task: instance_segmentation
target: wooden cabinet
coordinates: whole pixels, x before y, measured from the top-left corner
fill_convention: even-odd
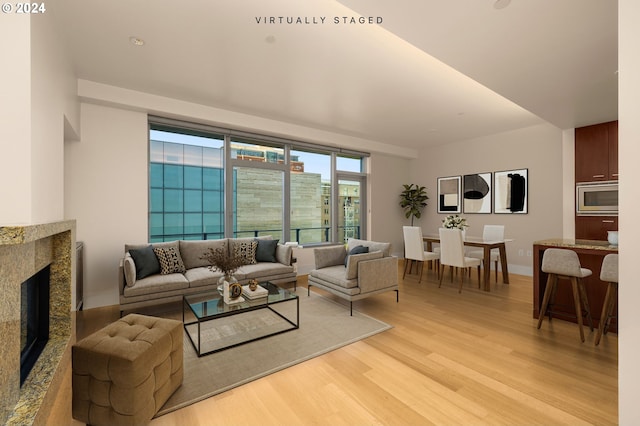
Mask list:
[[[607,231],[614,231],[618,230],[618,216],[576,216],[575,225],[575,235],[577,239],[596,240],[607,240],[608,236]]]
[[[616,180],[618,179],[618,122],[614,121],[578,128],[575,129],[575,178],[576,182],[586,182]]]

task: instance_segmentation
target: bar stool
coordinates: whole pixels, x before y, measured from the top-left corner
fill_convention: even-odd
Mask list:
[[[607,282],[607,289],[603,305],[603,307],[595,340],[595,345],[599,345],[602,334],[607,333],[614,306],[615,306],[618,287],[618,254],[607,254],[603,260],[600,275],[600,279],[605,282]]]
[[[593,326],[585,287],[582,278],[592,275],[592,271],[581,267],[577,253],[571,250],[563,249],[548,249],[544,252],[542,264],[542,271],[548,273],[547,284],[545,290],[541,309],[538,321],[537,328],[540,329],[545,314],[548,310],[550,321],[552,316],[550,307],[553,305],[557,289],[557,284],[559,279],[568,279],[571,283],[575,310],[579,327],[581,342],[585,341],[583,329],[583,307],[589,321],[590,330],[593,331]]]

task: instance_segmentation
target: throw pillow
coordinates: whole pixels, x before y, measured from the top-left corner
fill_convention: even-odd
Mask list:
[[[160,272],[160,265],[151,245],[143,248],[129,250],[129,252],[134,261],[136,270],[136,279],[142,279],[146,277]]]
[[[349,257],[353,254],[369,253],[369,247],[361,246],[356,246],[350,250],[344,258],[344,266],[346,269],[347,265],[348,260],[349,262]]]
[[[268,240],[270,239],[256,239],[257,245],[255,257],[257,262],[269,262],[276,263],[276,251],[277,245],[279,241],[278,239]]]
[[[258,243],[254,240],[252,241],[236,241],[234,245],[234,251],[233,255],[237,257],[241,257],[249,264],[256,264],[256,251]]]
[[[346,254],[344,264],[346,268],[347,266],[349,256],[353,254],[357,254],[368,253],[369,251],[369,247],[359,245],[354,247]]]
[[[126,285],[130,287],[134,286],[136,281],[136,267],[135,262],[132,257],[130,253],[127,253],[124,259],[123,266]]]
[[[160,274],[165,275],[175,273],[182,273],[186,272],[185,267],[179,252],[173,247],[169,247],[167,248],[154,248],[153,250],[157,257],[160,265]]]

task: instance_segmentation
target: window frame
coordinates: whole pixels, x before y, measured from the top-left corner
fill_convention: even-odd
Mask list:
[[[233,172],[236,167],[264,169],[283,172],[283,182],[282,231],[283,241],[292,241],[291,228],[291,150],[304,151],[330,155],[331,162],[330,238],[330,242],[304,243],[308,246],[341,243],[338,239],[338,220],[339,216],[338,193],[340,179],[358,181],[361,187],[360,202],[360,238],[366,239],[367,235],[366,221],[368,160],[370,153],[350,150],[311,143],[246,132],[154,116],[148,116],[148,151],[151,147],[150,131],[159,127],[167,131],[199,136],[215,135],[224,137],[223,155],[224,199],[224,237],[233,238],[235,231],[234,227]],[[239,139],[238,143],[254,143],[260,146],[279,148],[284,149],[284,159],[282,163],[233,158],[231,146],[233,139]],[[352,157],[361,161],[361,172],[336,170],[338,157]],[[148,182],[147,188],[149,196],[152,183]],[[148,171],[152,165],[149,153]],[[149,199],[148,221],[151,213]],[[151,232],[147,224],[147,233]]]

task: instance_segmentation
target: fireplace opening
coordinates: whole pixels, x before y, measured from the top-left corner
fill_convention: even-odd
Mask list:
[[[21,347],[20,370],[20,385],[22,385],[33,367],[36,361],[46,345],[49,338],[49,334],[50,266],[47,266],[21,284]]]

